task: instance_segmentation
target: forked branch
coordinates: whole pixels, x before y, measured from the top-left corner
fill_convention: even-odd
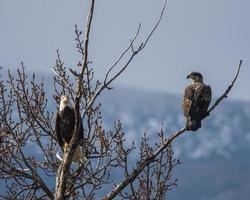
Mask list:
[[[96,99],[101,93],[104,89],[110,89],[109,85],[126,70],[129,65],[136,55],[144,49],[148,42],[151,38],[153,34],[159,25],[162,19],[164,12],[166,8],[167,0],[164,0],[164,4],[162,9],[161,12],[160,16],[155,25],[147,37],[144,42],[142,42],[136,49],[134,45],[134,44],[140,32],[141,26],[141,22],[139,25],[137,31],[135,35],[128,46],[114,63],[109,69],[106,74],[105,77],[104,81],[102,85],[93,96],[90,100],[86,108],[85,112],[83,114],[83,118],[86,114],[86,113],[91,106],[92,106]],[[133,52],[125,63],[113,76],[109,78],[110,74],[113,70],[119,64],[122,59],[129,51],[130,50]]]

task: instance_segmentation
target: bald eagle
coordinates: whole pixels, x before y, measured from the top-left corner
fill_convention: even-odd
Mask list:
[[[182,105],[183,113],[186,118],[186,129],[190,131],[194,131],[198,130],[201,126],[201,120],[208,115],[207,111],[210,103],[212,95],[211,88],[209,85],[205,85],[203,82],[203,77],[201,73],[197,72],[191,72],[187,77],[187,79],[191,79],[192,83],[190,85],[185,88]]]
[[[56,121],[56,125],[55,130],[56,128],[56,134],[59,145],[62,147],[64,152],[68,150],[68,145],[70,142],[72,138],[74,133],[75,119],[75,112],[73,106],[70,104],[69,99],[67,96],[63,95],[61,98],[60,102],[59,111],[57,112]],[[72,161],[77,162],[82,159],[82,154],[81,149],[79,144],[76,148]],[[81,140],[83,137],[83,127],[81,119],[80,121],[80,126],[78,136],[78,140]]]

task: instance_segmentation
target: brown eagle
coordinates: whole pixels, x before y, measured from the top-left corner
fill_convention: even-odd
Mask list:
[[[75,119],[75,112],[73,106],[70,104],[69,99],[67,96],[63,95],[61,98],[60,102],[59,111],[57,112],[56,121],[56,127],[55,127],[57,139],[60,146],[61,147],[63,148],[64,152],[67,151],[68,145],[70,142],[72,138],[74,133]],[[81,148],[79,144],[76,148],[72,161],[77,162],[83,158]],[[82,120],[80,120],[80,126],[78,136],[78,140],[81,140],[83,137],[83,129]]]
[[[191,131],[195,131],[201,127],[201,121],[204,117],[208,115],[207,111],[212,97],[211,87],[209,85],[205,85],[203,82],[203,77],[201,73],[197,72],[191,72],[187,77],[187,79],[191,78],[192,82],[190,85],[185,88],[184,96],[183,97],[182,107],[184,115],[186,118],[186,129]]]

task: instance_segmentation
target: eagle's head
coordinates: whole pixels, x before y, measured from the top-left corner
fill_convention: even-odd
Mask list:
[[[187,79],[191,78],[189,79],[191,79],[193,84],[195,83],[199,83],[197,82],[202,83],[203,83],[203,77],[201,73],[197,72],[191,72],[188,76],[187,74]]]
[[[61,111],[67,106],[72,107],[69,100],[68,96],[64,95],[62,95],[60,99],[60,103],[59,110]]]

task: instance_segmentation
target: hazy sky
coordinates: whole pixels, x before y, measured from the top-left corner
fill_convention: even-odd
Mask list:
[[[168,93],[181,94],[184,87],[190,82],[185,79],[188,72],[194,70],[202,72],[206,83],[210,84],[216,96],[222,93],[233,77],[240,59],[243,58],[243,64],[240,78],[230,96],[236,99],[242,99],[250,101],[250,70],[249,66],[250,56],[250,0],[169,0],[163,20],[149,44],[141,54],[137,56],[128,69],[114,84],[121,85],[127,85],[152,90],[158,90]],[[59,49],[66,64],[71,67],[76,65],[78,58],[75,50],[74,35],[74,25],[76,24],[80,27],[84,27],[89,1],[49,0],[38,1],[30,0],[1,0],[0,5],[0,65],[9,68],[16,68],[22,60],[29,71],[42,71],[46,73],[53,73],[51,69],[55,62],[56,56],[56,49]],[[159,16],[164,0],[96,0],[96,7],[94,15],[93,27],[90,40],[90,55],[97,78],[103,79],[105,72],[128,44],[135,32],[139,23],[142,22],[141,40],[147,35]]]

